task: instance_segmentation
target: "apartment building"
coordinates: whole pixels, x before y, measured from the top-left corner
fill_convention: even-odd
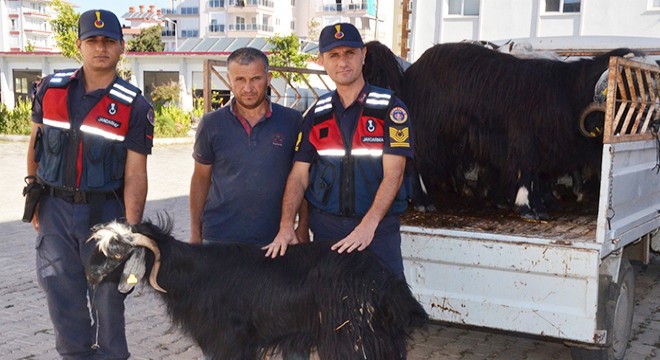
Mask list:
[[[30,47],[35,51],[55,51],[55,43],[48,21],[53,14],[48,0],[0,0],[0,51],[4,52],[15,51],[24,51]]]
[[[184,0],[172,9],[155,9],[141,5],[137,7],[131,6],[122,18],[131,23],[131,27],[138,27],[158,21],[163,25],[162,39],[166,46],[166,51],[172,51],[192,48],[190,39],[237,38],[264,38],[279,34],[287,35],[293,33],[303,40],[316,41],[321,28],[327,25],[339,22],[350,22],[360,29],[365,41],[376,39],[391,46],[395,35],[394,26],[395,3],[400,6],[399,0],[227,0]]]

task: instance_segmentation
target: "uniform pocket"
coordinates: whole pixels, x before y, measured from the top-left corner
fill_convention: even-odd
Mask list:
[[[330,199],[331,192],[337,175],[337,170],[335,165],[329,162],[319,161],[318,165],[313,168],[309,178],[314,180],[309,185],[310,194],[323,205],[327,205]]]
[[[109,154],[110,158],[107,160],[110,164],[111,171],[110,175],[112,180],[119,180],[123,178],[124,174],[126,159],[127,155],[127,151],[123,143],[116,143],[111,145],[112,149],[111,153]]]
[[[57,273],[55,265],[59,259],[51,259],[52,254],[48,254],[46,240],[44,235],[38,235],[36,241],[35,247],[36,251],[36,262],[37,278],[39,286],[41,287],[43,291],[48,292],[49,288],[49,285],[56,276]]]
[[[61,170],[61,165],[63,157],[63,148],[65,147],[67,140],[67,134],[62,130],[54,128],[46,130],[42,139],[43,141],[43,151],[42,158],[39,164],[39,171],[44,180],[51,182],[57,181],[60,177],[62,169]]]
[[[85,148],[85,162],[84,166],[86,174],[87,185],[91,188],[100,188],[105,185],[106,173],[108,170],[104,169],[104,155],[106,152],[106,142],[99,137],[86,135],[84,146]]]

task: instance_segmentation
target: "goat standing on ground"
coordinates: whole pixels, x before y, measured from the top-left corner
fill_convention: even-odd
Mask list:
[[[273,259],[264,257],[264,251],[255,246],[239,244],[220,244],[196,246],[178,241],[170,235],[172,225],[169,221],[162,229],[148,222],[131,227],[117,223],[112,223],[96,229],[90,240],[97,241],[96,251],[91,255],[86,276],[91,284],[120,280],[120,270],[125,270],[119,286],[137,282],[134,276],[126,271],[148,276],[151,285],[160,292],[172,321],[196,342],[204,353],[216,359],[257,359],[279,349],[284,356],[316,349],[321,359],[400,359],[405,357],[406,343],[414,327],[421,327],[428,317],[421,305],[414,299],[406,282],[393,276],[370,251],[339,254],[330,250],[331,244],[315,243],[297,245],[289,250],[286,256]],[[140,248],[149,249],[145,262]]]

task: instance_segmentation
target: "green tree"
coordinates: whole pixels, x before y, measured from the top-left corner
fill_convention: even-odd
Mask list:
[[[269,58],[269,62],[271,66],[306,68],[307,67],[307,63],[311,58],[310,54],[301,52],[299,38],[294,34],[283,36],[277,34],[267,40],[268,43],[272,45],[271,54]],[[277,72],[272,75],[278,77],[283,76],[290,81],[297,82],[302,80],[301,75],[296,73],[286,73],[282,74]],[[284,94],[286,94],[287,89],[287,85],[285,83]],[[286,102],[286,95],[285,97],[285,104]]]
[[[70,58],[74,59],[80,63],[82,63],[82,56],[78,50],[76,45],[76,41],[78,37],[78,22],[80,15],[74,11],[71,4],[62,0],[52,0],[50,4],[58,15],[57,17],[53,18],[49,21],[52,30],[55,36],[56,45],[64,56]]]
[[[27,52],[33,52],[35,47],[33,43],[31,41],[27,41],[27,45],[25,47],[24,51]]]
[[[315,18],[313,18],[309,21],[308,26],[308,39],[311,41],[318,41],[320,33],[320,22]]]
[[[132,52],[162,52],[164,49],[164,44],[161,39],[161,28],[159,25],[155,25],[148,28],[144,29],[136,36],[133,39],[129,40],[126,46],[126,50]]]
[[[310,54],[301,52],[299,38],[294,34],[283,36],[277,34],[267,40],[268,43],[272,45],[271,53],[269,60],[271,66],[293,67],[306,68],[308,62],[311,58]],[[302,80],[298,74],[287,74],[287,76],[290,80],[297,81]],[[274,74],[275,78],[281,74]]]

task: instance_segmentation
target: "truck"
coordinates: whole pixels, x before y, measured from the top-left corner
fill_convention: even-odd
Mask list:
[[[599,192],[595,210],[562,215],[546,222],[529,222],[512,215],[482,216],[468,214],[434,214],[410,213],[404,216],[402,228],[402,249],[406,278],[413,292],[433,320],[511,331],[559,339],[570,345],[573,359],[623,359],[630,336],[634,308],[635,276],[630,260],[648,263],[651,251],[660,251],[660,138],[657,133],[660,120],[658,85],[660,80],[658,67],[621,58],[612,58],[609,65]]]

